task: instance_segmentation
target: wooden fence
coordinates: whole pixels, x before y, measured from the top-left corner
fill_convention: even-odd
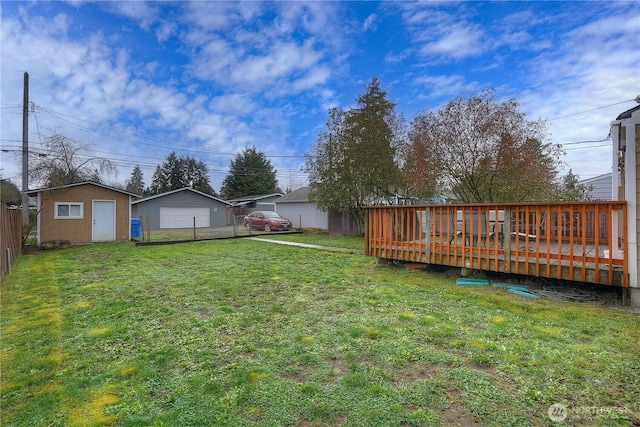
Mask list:
[[[534,203],[455,205],[420,205],[373,207],[367,209],[366,254],[381,258],[458,267],[627,287],[627,254],[625,250],[627,213],[626,202]]]
[[[0,249],[2,253],[0,255],[0,277],[9,272],[11,263],[22,253],[22,232],[23,228],[22,213],[21,209],[11,209],[3,205],[0,208],[0,224],[1,228],[0,239]]]

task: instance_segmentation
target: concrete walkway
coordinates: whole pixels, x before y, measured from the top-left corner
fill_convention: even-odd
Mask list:
[[[262,238],[254,237],[247,237],[246,239],[257,241],[287,245],[308,248],[324,250],[347,253],[351,253],[355,254],[364,255],[364,251],[362,250],[344,248],[324,246],[293,242]]]

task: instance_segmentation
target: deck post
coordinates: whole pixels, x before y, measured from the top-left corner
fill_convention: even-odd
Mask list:
[[[504,258],[504,273],[511,273],[511,247],[512,243],[511,238],[512,234],[511,223],[511,207],[505,207],[504,212],[503,240]]]
[[[369,254],[370,252],[370,244],[369,240],[370,234],[370,229],[373,225],[369,223],[370,218],[368,209],[366,209],[364,213],[364,225],[365,223],[364,230],[365,252],[365,253]]]
[[[433,226],[432,217],[432,207],[427,207],[424,212],[425,212],[424,230],[421,231],[425,237],[425,250],[423,256],[423,260],[427,263],[431,263],[430,255],[431,249],[432,236],[434,236],[435,231]]]

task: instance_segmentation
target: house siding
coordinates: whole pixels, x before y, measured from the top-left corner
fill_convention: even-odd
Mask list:
[[[39,243],[55,240],[67,240],[73,243],[92,243],[92,200],[115,201],[115,239],[124,241],[130,239],[130,220],[129,213],[130,195],[88,184],[78,186],[41,191],[39,195],[40,201],[39,228]],[[83,203],[83,218],[77,219],[55,219],[55,203],[61,202]]]
[[[187,190],[173,193],[147,200],[143,199],[132,205],[132,217],[141,219],[144,229],[148,228],[154,230],[160,229],[160,207],[171,208],[199,208],[208,207],[210,210],[210,227],[219,227],[227,225],[227,204],[190,191]]]
[[[589,194],[592,200],[612,200],[612,173],[607,174],[588,179],[580,181],[580,184],[584,185],[588,188],[591,187]]]
[[[324,230],[328,230],[328,214],[319,210],[313,203],[305,203],[295,202],[291,203],[281,202],[277,202],[277,212],[281,215],[290,219],[293,223],[293,227],[298,228],[311,228]]]
[[[636,163],[636,197],[635,199],[636,203],[635,207],[636,215],[636,240],[637,254],[640,254],[640,247],[637,242],[640,242],[640,207],[637,202],[640,198],[640,162],[638,161],[640,158],[640,124],[635,124],[635,139]],[[640,272],[640,256],[637,256],[636,259],[637,272]],[[638,274],[636,283],[640,284],[640,274]]]

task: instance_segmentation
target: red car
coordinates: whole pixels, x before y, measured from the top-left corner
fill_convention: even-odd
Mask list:
[[[247,229],[263,229],[268,232],[273,231],[284,231],[289,230],[292,226],[292,222],[288,219],[283,217],[277,213],[272,211],[255,211],[244,217],[244,224]]]

